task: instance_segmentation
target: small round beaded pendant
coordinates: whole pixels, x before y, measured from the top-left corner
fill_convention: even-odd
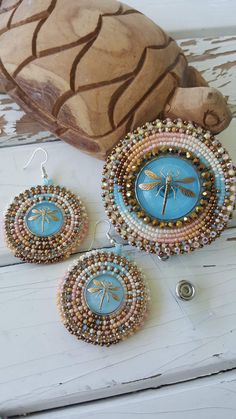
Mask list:
[[[51,180],[49,180],[43,167],[43,185],[38,185],[24,191],[14,198],[5,215],[5,233],[7,245],[13,252],[15,256],[26,262],[31,263],[44,264],[57,262],[70,256],[84,238],[88,228],[88,217],[84,206],[80,198],[70,191],[57,185],[53,185]]]
[[[142,326],[147,313],[148,297],[148,291],[142,274],[134,263],[118,253],[100,250],[102,251],[91,251],[80,257],[68,272],[61,285],[58,294],[58,305],[62,320],[65,326],[71,334],[84,341],[95,345],[108,346],[115,344],[131,335]]]
[[[210,243],[217,238],[226,227],[229,219],[231,218],[235,200],[235,170],[233,163],[228,154],[219,141],[209,132],[190,122],[165,120],[157,120],[152,123],[148,123],[127,136],[116,146],[108,157],[104,168],[102,184],[104,202],[107,214],[118,233],[132,245],[136,246],[141,250],[158,254],[160,258],[164,259],[172,255],[188,253]]]

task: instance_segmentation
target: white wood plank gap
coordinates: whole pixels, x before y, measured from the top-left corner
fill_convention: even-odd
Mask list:
[[[236,375],[234,371],[220,375],[196,380],[196,381],[155,390],[144,391],[130,396],[125,396],[68,408],[46,413],[32,415],[30,419],[105,419],[109,418],[116,419],[133,419],[137,418],[146,419],[181,419],[185,418],[190,419],[220,419],[224,417],[228,419],[235,419],[236,415]]]

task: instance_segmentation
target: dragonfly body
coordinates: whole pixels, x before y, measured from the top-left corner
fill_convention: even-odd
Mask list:
[[[166,178],[165,191],[163,205],[162,211],[162,215],[164,215],[166,207],[168,197],[171,186],[172,180],[172,178],[169,174]]]
[[[196,195],[192,190],[183,186],[182,184],[190,184],[197,180],[193,177],[186,177],[182,179],[178,179],[180,174],[178,171],[175,175],[171,172],[164,173],[164,169],[162,169],[159,176],[150,170],[145,170],[145,175],[155,182],[143,183],[139,184],[139,188],[145,191],[149,191],[157,188],[157,196],[162,192],[164,193],[163,200],[162,215],[164,215],[170,193],[172,190],[175,200],[176,198],[177,191],[179,191],[185,196],[191,198],[195,197]]]
[[[32,215],[27,219],[32,222],[40,221],[41,223],[41,234],[44,234],[46,229],[46,223],[47,225],[51,223],[60,221],[58,217],[59,213],[59,209],[52,209],[49,207],[45,205],[38,208],[33,208],[32,211]]]
[[[120,301],[120,296],[116,293],[121,290],[119,289],[122,287],[118,286],[114,286],[112,282],[104,280],[97,280],[93,279],[94,286],[88,289],[88,292],[96,295],[97,298],[100,298],[99,309],[100,310],[102,309],[105,298],[109,304],[110,298],[110,297],[116,301]]]

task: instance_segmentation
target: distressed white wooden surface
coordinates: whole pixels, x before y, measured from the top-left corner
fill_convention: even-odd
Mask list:
[[[183,40],[179,41],[179,44],[182,48],[188,58],[188,62],[199,70],[212,87],[219,89],[228,99],[229,105],[234,116],[236,116],[236,26],[235,29],[235,36],[229,36],[214,38],[199,38]]]
[[[111,348],[97,348],[75,340],[60,323],[56,307],[56,288],[65,271],[73,260],[51,266],[36,266],[20,263],[11,257],[1,238],[0,299],[1,308],[0,325],[0,412],[9,415],[71,404],[165,384],[178,382],[230,368],[236,364],[235,342],[236,338],[236,311],[235,307],[236,291],[236,239],[236,230],[232,228],[212,246],[194,254],[175,258],[166,263],[160,263],[156,258],[132,250],[131,254],[145,272],[151,287],[153,301],[150,316],[143,330],[135,336],[123,343]],[[79,192],[87,206],[92,224],[105,216],[100,196],[99,180],[103,162],[95,161],[62,142],[44,144],[49,155],[48,170],[57,182]],[[39,154],[33,165],[26,172],[21,169],[34,148],[30,146],[1,149],[0,160],[1,210],[14,195],[39,180]],[[198,288],[198,298],[188,304],[178,304],[173,295],[176,282],[182,279],[191,279]],[[101,226],[96,243],[97,247],[107,246]],[[231,152],[235,155],[235,143],[231,143]],[[91,236],[84,245],[86,249],[91,241]]]
[[[146,274],[151,289],[152,305],[150,316],[143,330],[122,344],[109,348],[97,348],[75,340],[68,333],[60,323],[55,301],[55,296],[58,283],[68,265],[67,261],[56,266],[44,267],[22,265],[1,268],[0,294],[1,304],[1,317],[0,321],[1,333],[1,358],[0,363],[1,373],[0,410],[2,414],[11,415],[82,402],[167,384],[179,382],[229,369],[235,367],[236,312],[235,307],[236,290],[235,275],[236,270],[235,255],[236,245],[235,240],[235,230],[200,255],[191,255],[164,264],[156,263],[155,258],[139,254],[133,255]],[[190,278],[198,288],[198,297],[190,303],[180,306],[172,295],[176,281]]]
[[[0,415],[13,415],[73,404],[189,380],[236,367],[236,259],[236,228],[231,228],[213,246],[188,256],[173,259],[165,264],[157,262],[156,258],[125,248],[145,272],[151,288],[153,299],[150,316],[143,330],[131,339],[112,348],[97,348],[75,340],[60,324],[55,301],[56,290],[65,270],[76,257],[54,266],[42,267],[23,264],[10,254],[4,243],[1,227],[0,242]],[[35,146],[26,143],[45,142],[44,146],[49,153],[48,171],[57,182],[79,193],[86,204],[91,222],[90,233],[81,250],[89,248],[95,222],[105,217],[100,195],[100,181],[102,162],[93,160],[36,127],[8,97],[4,95],[0,97],[0,127],[5,129],[0,136],[0,223],[2,228],[3,212],[13,196],[39,180],[39,154],[32,166],[26,172],[21,169]],[[179,43],[185,51],[191,63],[198,68],[212,85],[218,88],[227,96],[232,112],[236,115],[236,53],[235,0],[196,1],[192,0],[167,0],[161,3],[154,0],[126,0],[128,4],[142,10],[163,27],[179,37]],[[178,384],[170,390],[163,390],[130,396],[123,405],[123,397],[103,404],[100,410],[97,403],[86,408],[80,405],[78,410],[67,408],[50,414],[50,418],[109,417],[117,411],[117,417],[128,419],[138,414],[143,418],[147,410],[147,417],[164,417],[175,419],[185,416],[191,419],[204,415],[208,419],[225,417],[235,419],[235,378],[228,374],[214,383],[201,380],[196,384]],[[194,301],[184,304],[174,300],[174,290],[176,282],[182,279],[191,279],[197,287],[198,294]],[[220,137],[236,161],[236,144],[235,139],[236,119]],[[95,247],[108,246],[104,233],[104,226],[99,226]],[[189,407],[185,413],[183,406],[187,403]],[[235,217],[230,226],[236,226]],[[196,391],[199,396],[199,402],[195,397]],[[222,380],[229,384],[222,386]]]
[[[228,419],[235,419],[236,415],[236,375],[234,371],[215,376],[201,379],[190,382],[156,390],[150,390],[141,392],[128,396],[124,396],[102,401],[87,404],[50,412],[43,414],[32,414],[31,419],[98,419],[104,419],[108,418],[117,419],[132,419],[136,418],[147,419],[181,419],[185,418],[190,419],[221,419],[224,417]]]

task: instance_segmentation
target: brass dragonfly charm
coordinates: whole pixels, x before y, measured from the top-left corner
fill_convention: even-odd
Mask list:
[[[58,210],[50,210],[50,208],[46,207],[44,207],[40,209],[32,209],[32,213],[35,214],[30,217],[29,216],[29,221],[34,221],[38,219],[41,219],[42,233],[44,233],[45,226],[45,222],[49,223],[52,221],[50,220],[57,221],[60,219],[54,214],[58,213]]]
[[[182,179],[178,179],[180,173],[178,171],[174,177],[173,172],[164,173],[162,168],[159,176],[150,170],[145,170],[145,175],[151,179],[155,180],[155,182],[145,183],[139,184],[139,188],[145,191],[149,191],[157,187],[157,197],[161,191],[164,191],[164,197],[163,202],[162,215],[166,214],[165,213],[169,193],[172,189],[174,196],[174,200],[178,189],[184,196],[193,198],[197,195],[190,189],[184,187],[180,184],[188,184],[192,183],[197,180],[193,177],[187,177]]]
[[[109,281],[103,280],[99,281],[94,279],[93,282],[95,286],[95,287],[90,288],[89,287],[88,292],[97,294],[96,297],[101,297],[100,301],[99,308],[101,311],[104,302],[105,296],[107,300],[108,303],[110,300],[110,296],[116,301],[120,301],[120,297],[115,293],[120,290],[120,286],[115,286]]]

